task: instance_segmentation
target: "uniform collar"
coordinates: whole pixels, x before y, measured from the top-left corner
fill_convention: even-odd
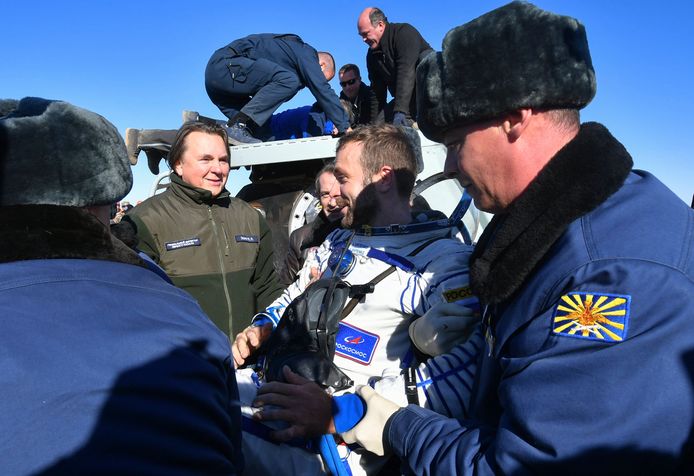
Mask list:
[[[170,176],[171,183],[170,187],[173,193],[182,198],[191,200],[196,203],[210,205],[215,204],[220,204],[228,200],[230,193],[225,189],[216,197],[213,198],[211,192],[207,190],[193,186],[183,180],[180,176],[173,172]]]
[[[471,282],[473,290],[484,303],[494,305],[507,300],[519,289],[551,247],[573,221],[595,209],[622,186],[633,165],[632,159],[622,144],[615,139],[604,126],[597,123],[587,123],[582,125],[576,137],[562,148],[540,172],[527,188],[508,208],[503,214],[496,215],[485,229],[471,258]]]
[[[411,217],[412,219],[408,224],[394,224],[378,227],[372,227],[368,225],[363,225],[356,230],[356,235],[371,236],[389,236],[403,234],[411,234],[425,232],[432,232],[439,229],[449,229],[454,223],[441,212],[436,210],[424,210],[413,212]]]

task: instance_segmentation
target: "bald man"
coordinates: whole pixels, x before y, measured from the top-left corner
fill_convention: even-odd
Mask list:
[[[416,68],[420,61],[433,50],[414,26],[407,23],[389,23],[383,11],[375,7],[367,7],[358,18],[358,33],[369,48],[366,59],[371,86],[378,99],[379,109],[383,111],[382,119],[395,125],[411,126],[417,115],[415,87],[416,83]],[[394,99],[386,104],[387,91]]]

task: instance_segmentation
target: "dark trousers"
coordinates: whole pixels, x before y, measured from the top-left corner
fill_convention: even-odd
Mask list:
[[[207,93],[211,100],[227,118],[232,119],[239,111],[244,113],[260,126],[264,125],[279,106],[290,99],[303,87],[296,74],[266,59],[253,59],[245,55],[238,55],[228,48],[222,48],[214,53],[207,65],[205,73],[205,85]]]
[[[394,99],[385,104],[384,108],[379,112],[373,123],[375,124],[392,123],[393,121],[395,111],[394,110]],[[408,122],[408,126],[411,127],[414,122],[414,119],[410,111],[405,113]],[[411,111],[415,110],[412,106]]]

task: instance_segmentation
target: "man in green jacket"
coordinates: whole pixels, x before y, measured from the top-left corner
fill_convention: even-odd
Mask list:
[[[240,199],[233,198],[225,188],[230,168],[226,133],[220,126],[188,121],[178,132],[168,156],[168,163],[172,170],[170,187],[163,193],[152,197],[130,211],[124,219],[133,224],[139,241],[139,249],[149,256],[165,270],[175,285],[189,292],[218,327],[228,335],[234,336],[246,327],[251,317],[271,303],[282,290],[273,267],[273,249],[270,229],[263,217],[254,209]]]

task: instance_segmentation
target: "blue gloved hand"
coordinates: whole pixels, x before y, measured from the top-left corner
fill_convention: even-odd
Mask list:
[[[393,125],[398,126],[403,126],[408,127],[411,125],[410,124],[405,113],[399,112],[395,112],[394,114],[393,121]]]
[[[366,412],[366,404],[362,398],[355,394],[349,393],[332,397],[332,409],[334,426],[337,433],[343,433],[353,428],[362,419]]]

